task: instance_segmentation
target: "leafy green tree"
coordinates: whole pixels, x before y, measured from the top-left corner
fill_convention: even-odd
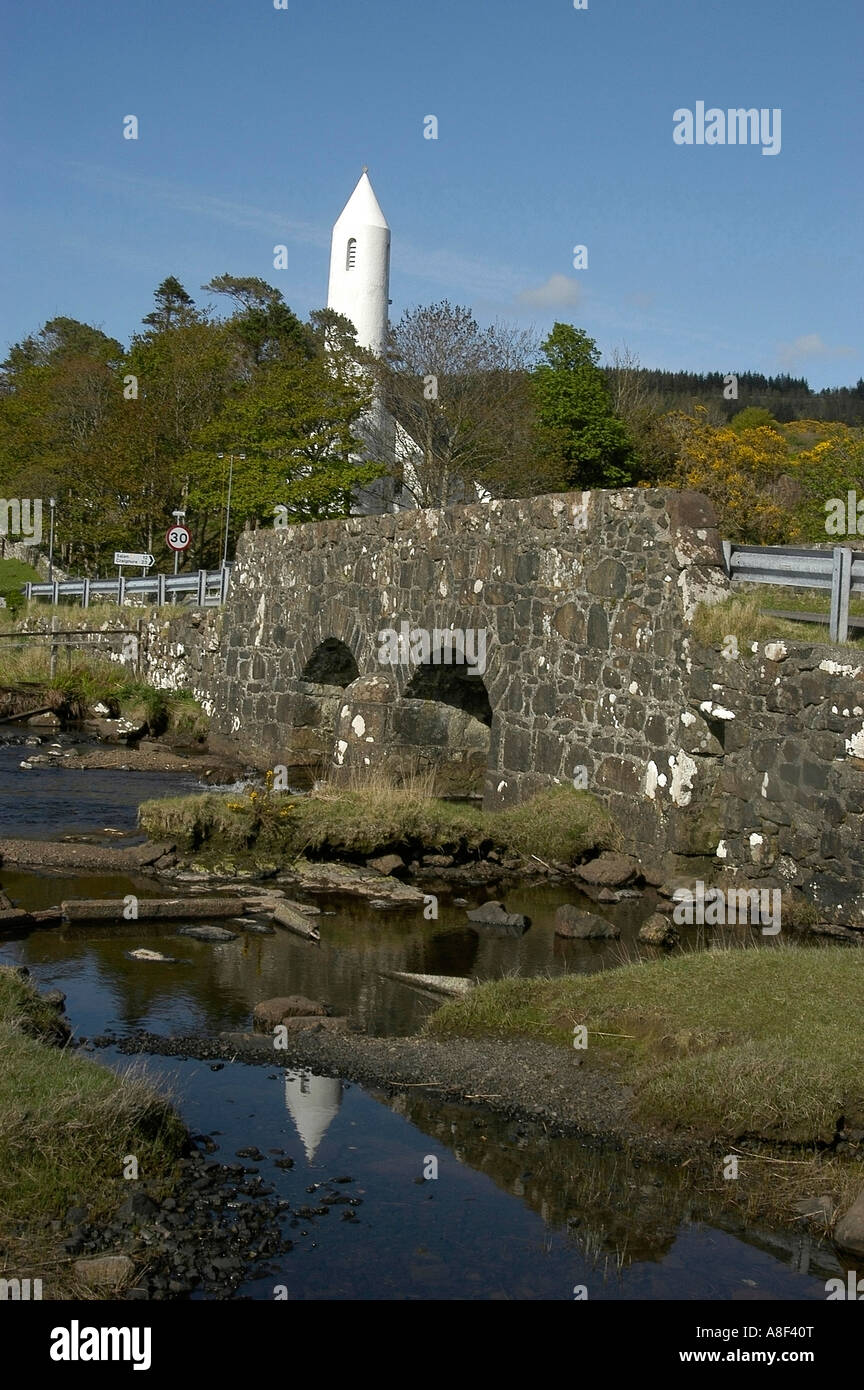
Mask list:
[[[258,277],[236,277],[226,273],[211,280],[201,288],[214,294],[228,296],[237,307],[236,313],[225,322],[231,338],[240,346],[248,371],[287,355],[299,354],[308,358],[315,354],[310,332],[285,303],[280,291]]]
[[[604,374],[598,366],[599,352],[594,342],[584,331],[567,324],[557,323],[540,349],[544,360],[534,369],[532,377],[537,409],[537,439],[541,455],[561,464],[567,487],[627,487],[634,479],[634,450],[626,426],[614,413]]]
[[[143,318],[142,322],[157,333],[187,322],[194,314],[194,301],[177,278],[169,275],[154,292],[155,309]]]
[[[254,378],[228,399],[216,417],[198,432],[188,495],[191,509],[221,517],[224,508],[229,455],[234,454],[230,535],[235,538],[245,525],[273,524],[275,507],[285,507],[287,521],[298,522],[348,515],[356,488],[372,481],[384,471],[383,463],[355,461],[361,445],[356,429],[372,398],[361,379],[339,376],[328,361],[320,357],[308,359],[299,355],[292,360],[277,361],[259,369]]]

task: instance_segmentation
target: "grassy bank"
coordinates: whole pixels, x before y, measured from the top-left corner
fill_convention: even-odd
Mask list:
[[[773,1141],[830,1143],[841,1115],[850,1129],[864,1129],[864,1049],[857,1023],[864,1000],[864,965],[857,954],[836,946],[817,950],[783,946],[770,951],[712,950],[649,963],[629,964],[604,973],[541,979],[508,978],[482,985],[464,999],[446,1003],[425,1025],[430,1036],[524,1035],[571,1047],[576,1024],[588,1028],[586,1065],[609,1067],[620,1082],[633,1088],[633,1115],[641,1123],[723,1139],[757,1136]]]
[[[170,838],[189,850],[259,852],[288,861],[302,855],[357,857],[386,852],[407,853],[419,850],[470,856],[493,850],[571,864],[590,851],[615,844],[616,832],[610,816],[590,794],[562,786],[544,791],[517,808],[499,813],[485,813],[474,807],[434,798],[425,782],[395,786],[383,779],[372,778],[360,789],[325,788],[301,797],[254,788],[245,794],[215,793],[146,802],[139,808],[139,823],[153,839]]]
[[[187,1140],[187,1132],[165,1099],[156,1094],[133,1069],[121,1076],[56,1045],[57,1011],[43,1003],[29,984],[10,970],[0,967],[0,1248],[5,1277],[42,1277],[44,1298],[74,1296],[73,1257],[63,1254],[61,1233],[52,1229],[52,1222],[61,1222],[70,1206],[87,1206],[90,1222],[108,1221],[132,1188],[122,1177],[124,1156],[135,1155],[142,1178],[169,1181]]]
[[[159,734],[168,731],[193,739],[205,736],[208,720],[190,692],[158,690],[130,673],[129,667],[92,653],[70,648],[60,650],[55,672],[51,675],[49,643],[29,641],[22,633],[21,644],[7,640],[0,643],[0,688],[7,692],[8,713],[49,705],[62,716],[72,719],[87,718],[97,704],[105,704],[112,716],[147,722],[152,732]]]
[[[814,643],[827,644],[829,640],[828,625],[767,617],[766,610],[829,613],[830,599],[823,591],[808,591],[768,586],[760,586],[754,589],[737,591],[717,605],[700,605],[693,617],[692,626],[697,639],[709,646],[721,645],[730,634],[736,637],[745,657],[749,654],[747,647],[752,642],[763,643],[781,639],[791,643],[805,644]],[[838,645],[859,648],[864,644],[864,634],[854,628],[847,642]],[[864,602],[857,599],[850,602],[850,616],[864,617]]]

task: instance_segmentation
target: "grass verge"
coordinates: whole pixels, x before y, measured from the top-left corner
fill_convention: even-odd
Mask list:
[[[738,591],[716,605],[700,605],[692,618],[692,628],[698,640],[709,646],[720,646],[729,635],[735,636],[742,648],[752,642],[763,642],[781,639],[799,644],[829,644],[828,625],[773,618],[766,615],[765,609],[829,613],[828,597],[820,591],[802,592],[798,590],[761,586],[755,589]],[[864,641],[864,635],[853,629],[849,641],[838,645],[859,649]],[[850,605],[850,614],[857,617],[864,616],[864,602],[855,599]]]
[[[43,1278],[43,1298],[67,1297],[74,1289],[73,1258],[63,1254],[61,1233],[53,1227],[72,1205],[88,1207],[90,1222],[109,1221],[130,1190],[122,1177],[124,1156],[133,1154],[150,1181],[171,1183],[188,1134],[166,1098],[157,1094],[133,1066],[120,1075],[51,1043],[56,1031],[57,1012],[42,1002],[33,988],[13,971],[0,967],[0,1248],[3,1277]]]
[[[509,978],[482,985],[465,998],[447,1003],[426,1022],[426,1033],[435,1037],[518,1034],[569,1046],[578,1023],[588,1028],[587,1061],[612,1066],[619,1080],[633,1088],[633,1116],[641,1122],[716,1138],[742,1139],[751,1136],[792,1143],[831,1143],[841,1116],[849,1128],[864,1128],[864,1048],[856,1022],[864,1003],[864,958],[841,946],[815,950],[783,945],[771,951],[711,950],[648,963],[630,964],[597,974],[540,979]]]

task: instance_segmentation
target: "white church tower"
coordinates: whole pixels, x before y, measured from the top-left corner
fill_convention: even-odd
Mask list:
[[[380,355],[383,351],[388,329],[390,252],[390,230],[364,167],[358,183],[333,228],[327,307],[345,316],[355,325],[358,344]]]
[[[345,316],[355,326],[358,344],[379,356],[383,354],[389,326],[390,229],[379,204],[364,166],[360,179],[333,228],[332,237],[327,307]],[[368,457],[393,459],[394,454],[394,423],[377,400],[357,432],[365,442]],[[393,485],[388,478],[365,487],[356,502],[356,510],[363,513],[377,513],[388,510],[392,502]]]

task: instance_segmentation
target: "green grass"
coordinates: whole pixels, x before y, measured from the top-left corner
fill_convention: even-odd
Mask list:
[[[806,591],[768,586],[760,586],[749,590],[738,590],[727,599],[715,605],[700,605],[692,620],[692,628],[698,640],[709,646],[720,646],[729,635],[737,637],[743,656],[750,642],[766,642],[780,639],[800,644],[818,643],[828,644],[829,636],[827,625],[767,617],[765,609],[829,613],[830,603],[828,595],[822,591]],[[852,600],[849,613],[854,616],[864,616],[864,600]],[[860,648],[864,640],[863,635],[853,636],[841,646]]]
[[[0,595],[6,599],[6,609],[1,611],[12,618],[27,604],[21,589],[26,582],[40,582],[41,577],[35,568],[23,561],[13,558],[2,558],[0,562]]]
[[[378,852],[424,850],[468,855],[492,848],[571,863],[591,850],[614,844],[617,835],[610,816],[590,794],[562,786],[548,789],[521,806],[502,813],[484,813],[478,808],[437,799],[429,794],[428,783],[396,785],[375,777],[362,790],[327,788],[302,797],[253,789],[244,794],[216,793],[144,802],[139,809],[139,823],[153,838],[173,838],[187,849],[268,850],[289,859],[301,854],[367,856]]]
[[[25,980],[0,967],[0,1245],[6,1252],[4,1273],[44,1279],[44,1297],[56,1297],[70,1285],[69,1262],[61,1256],[58,1234],[51,1231],[50,1222],[62,1219],[71,1204],[87,1206],[90,1222],[108,1221],[130,1190],[122,1178],[124,1156],[137,1156],[140,1173],[149,1180],[171,1182],[188,1134],[165,1097],[158,1095],[132,1066],[120,1075],[43,1039],[53,1037],[57,1017]]]
[[[603,973],[542,979],[506,979],[482,985],[464,999],[445,1003],[425,1024],[430,1036],[522,1035],[570,1046],[576,1023],[588,1027],[588,1059],[612,1066],[622,1081],[634,1086],[634,1114],[644,1122],[732,1137],[750,1134],[789,1142],[831,1141],[838,1118],[845,1114],[848,1126],[864,1127],[864,1046],[857,1024],[864,1002],[864,955],[841,947],[818,949],[784,946],[770,950],[711,950],[648,963],[630,964]]]

